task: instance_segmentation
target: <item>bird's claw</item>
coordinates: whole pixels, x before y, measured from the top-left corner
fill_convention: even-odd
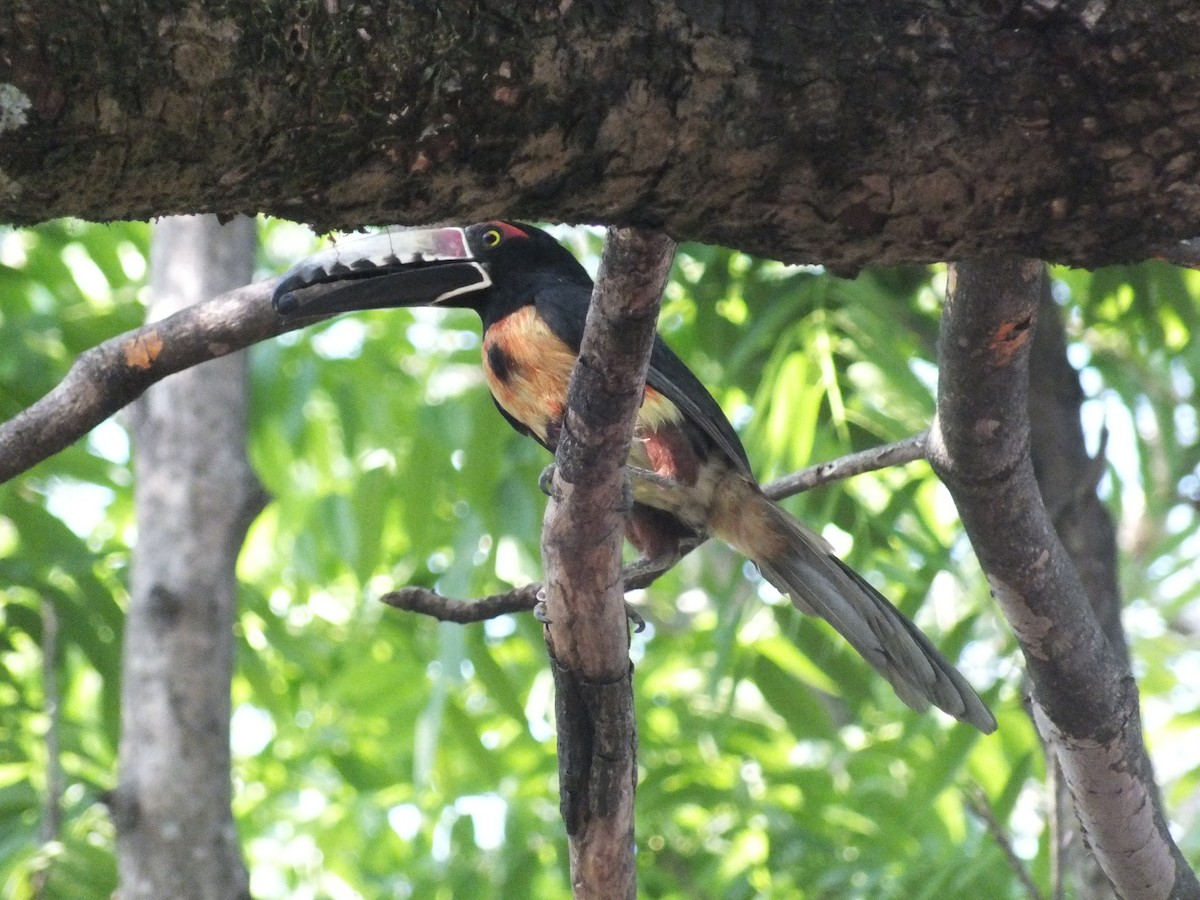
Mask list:
[[[660,489],[674,493],[684,490],[684,485],[672,478],[662,475],[655,471],[636,466],[629,465],[626,469],[627,474],[630,478],[638,480]]]
[[[633,624],[635,633],[642,633],[646,627],[646,622],[639,612],[626,601],[624,605],[627,620]],[[551,624],[544,596],[540,595],[532,610],[535,619],[546,626]]]
[[[619,512],[626,515],[633,509],[634,499],[632,480],[628,472],[626,472],[622,482],[621,494],[618,507]]]
[[[539,488],[546,497],[555,497],[553,481],[556,468],[554,463],[549,463],[543,470],[539,476],[537,484]]]

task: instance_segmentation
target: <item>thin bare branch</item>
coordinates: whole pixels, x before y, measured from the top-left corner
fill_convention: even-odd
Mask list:
[[[814,465],[771,482],[763,486],[763,493],[773,500],[780,500],[829,483],[869,472],[925,459],[929,431],[923,431],[902,440],[842,456],[830,461]]]
[[[410,586],[380,596],[380,601],[399,610],[430,616],[438,620],[463,624],[478,622],[513,613],[531,611],[537,605],[542,588],[541,583],[534,583],[524,587],[476,600],[462,600],[445,597],[428,588]]]
[[[971,784],[964,792],[964,798],[969,809],[983,824],[1005,857],[1008,864],[1032,900],[1044,900],[1044,894],[1034,881],[1023,860],[1016,854],[1009,836],[997,818],[985,793],[977,784]]]

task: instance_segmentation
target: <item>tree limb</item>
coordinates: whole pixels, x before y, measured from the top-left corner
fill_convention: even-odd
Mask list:
[[[896,0],[851,17],[840,0],[668,0],[664,2],[511,4],[500,10],[477,0],[435,4],[400,0],[375,9],[285,0],[272,4],[145,4],[128,0],[50,5],[12,0],[0,22],[0,221],[28,223],[66,215],[105,220],[188,212],[269,213],[332,226],[509,216],[661,226],[672,234],[769,256],[840,267],[965,257],[991,247],[1084,265],[1139,258],[1194,234],[1199,209],[1196,96],[1197,10],[1192,0],[939,2]]]
[[[79,355],[64,379],[51,392],[0,426],[0,483],[7,481],[77,440],[98,424],[140,396],[150,386],[169,375],[320,320],[312,317],[297,321],[277,315],[269,302],[274,279],[238,288],[113,338]]]
[[[1030,459],[1028,356],[1046,267],[1038,261],[991,257],[953,265],[939,344],[938,410],[929,440],[930,462],[949,488],[994,593],[1019,640],[1031,679],[1033,715],[1044,740],[1055,745],[1079,817],[1099,863],[1125,898],[1200,897],[1200,886],[1171,837],[1157,798],[1141,734],[1136,685],[1118,653],[1103,635],[1078,575],[1045,512]]]
[[[648,368],[660,300],[670,269],[675,245],[663,234],[609,229],[578,358],[572,374],[543,531],[542,548],[546,580],[545,599],[546,641],[555,677],[560,779],[560,804],[569,839],[573,889],[577,898],[634,898],[636,894],[633,835],[633,800],[636,781],[636,746],[631,667],[620,560],[631,497],[625,467]]]
[[[463,600],[446,597],[429,588],[410,586],[382,595],[380,601],[397,609],[429,616],[438,620],[464,624],[482,621],[517,612],[532,611],[538,603],[542,588],[541,583],[533,583],[520,588],[476,600]]]

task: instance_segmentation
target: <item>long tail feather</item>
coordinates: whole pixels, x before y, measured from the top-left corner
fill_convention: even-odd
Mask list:
[[[800,610],[827,620],[864,658],[891,683],[899,697],[910,706],[922,712],[930,703],[987,734],[995,730],[996,722],[991,712],[964,678],[923,633],[868,582],[832,554],[825,541],[787,513],[764,498],[774,514],[767,516],[773,531],[787,539],[773,542],[777,546],[786,545],[786,550],[774,552],[770,558],[755,560],[764,576],[779,590],[789,595]]]

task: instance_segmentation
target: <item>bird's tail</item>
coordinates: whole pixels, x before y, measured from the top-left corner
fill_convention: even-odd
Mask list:
[[[912,708],[923,711],[931,704],[988,734],[996,728],[996,721],[987,707],[963,677],[924,634],[869,583],[834,555],[826,541],[760,494],[750,519],[758,520],[758,539],[743,531],[738,549],[755,561],[765,578],[779,590],[789,595],[799,610],[825,619],[848,641],[853,648],[891,683],[899,697]]]

